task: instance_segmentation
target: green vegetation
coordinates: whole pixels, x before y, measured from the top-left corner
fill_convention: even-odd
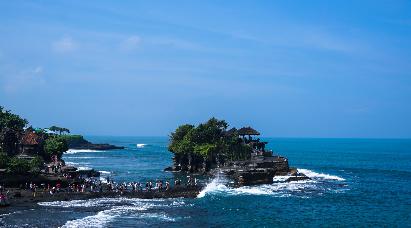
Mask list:
[[[24,127],[28,124],[27,120],[26,120],[15,114],[14,114],[0,106],[0,147],[6,154],[10,155],[14,155],[17,150],[17,145],[19,141],[20,136],[24,130]]]
[[[8,168],[7,167],[9,162],[9,158],[10,159],[8,155],[1,151],[0,152],[0,169]]]
[[[61,135],[65,133],[70,133],[70,130],[69,129],[56,126],[52,126],[48,128],[49,130],[54,132],[57,133],[58,131],[59,135]]]
[[[66,141],[64,138],[57,136],[55,137],[51,137],[45,140],[44,149],[44,151],[48,157],[55,155],[60,159],[62,157],[63,153],[64,152],[68,150],[68,146]]]
[[[24,159],[20,159],[16,157],[12,157],[14,158],[11,158],[9,163],[8,166],[8,171],[15,174],[24,174],[28,173],[31,169],[30,163],[28,160]]]
[[[30,167],[30,171],[33,173],[39,173],[42,168],[43,168],[44,164],[44,160],[41,156],[37,156],[29,162]]]
[[[171,133],[170,138],[169,150],[174,154],[175,163],[183,170],[194,171],[198,171],[199,169],[208,170],[214,166],[230,161],[237,160],[243,160],[249,158],[251,149],[248,145],[245,145],[236,133],[227,134],[227,130],[228,124],[223,120],[219,120],[215,118],[211,118],[207,122],[200,124],[196,127],[189,124],[179,126],[175,131]]]
[[[28,121],[15,114],[14,114],[0,106],[0,169],[7,169],[8,172],[15,174],[38,173],[44,167],[44,161],[50,161],[52,155],[56,155],[60,159],[64,151],[68,150],[67,139],[70,139],[79,141],[84,140],[81,136],[74,136],[66,135],[63,133],[70,133],[69,129],[55,126],[50,127],[50,130],[55,132],[55,134],[47,134],[45,130],[40,128],[33,129],[31,126],[26,129],[24,128],[28,125]],[[20,158],[17,155],[23,152],[26,153],[23,149],[23,145],[20,144],[24,135],[31,132],[29,142],[28,159]],[[30,156],[35,156],[31,160]]]
[[[67,142],[68,146],[72,146],[85,144],[89,143],[88,141],[83,138],[83,136],[79,135],[60,135],[59,137]]]

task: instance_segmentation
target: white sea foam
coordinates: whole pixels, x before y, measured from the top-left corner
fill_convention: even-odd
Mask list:
[[[275,176],[273,179],[274,182],[285,182],[291,177],[289,176]]]
[[[111,174],[111,172],[109,171],[98,171],[102,174]]]
[[[119,217],[130,217],[144,220],[145,218],[150,220],[157,219],[167,221],[175,221],[175,219],[162,212],[160,213],[151,213],[148,209],[158,206],[161,207],[173,205],[176,206],[184,206],[177,201],[166,201],[162,199],[154,200],[133,199],[121,198],[100,198],[102,199],[80,200],[66,201],[46,202],[38,203],[42,206],[70,208],[82,207],[80,208],[89,207],[102,207],[107,209],[98,212],[97,214],[78,219],[67,221],[63,227],[104,227]]]
[[[61,201],[45,202],[39,202],[38,204],[42,206],[55,207],[71,208],[82,207],[97,207],[110,205],[123,204],[130,204],[138,206],[140,206],[143,204],[152,206],[154,204],[150,204],[150,201],[139,199],[117,198],[96,198],[98,199],[82,200]]]
[[[223,193],[226,195],[270,195],[278,197],[287,197],[292,195],[289,193],[293,193],[304,191],[304,189],[316,189],[315,181],[309,180],[289,182],[268,184],[255,186],[246,186],[235,188],[228,187],[227,185],[220,180],[214,179],[202,190],[198,196],[198,198],[201,198],[208,194],[216,194]]]
[[[311,180],[307,180],[295,181],[288,182],[287,180],[290,176],[278,176],[273,178],[274,184],[269,184],[254,186],[245,186],[237,188],[233,188],[228,186],[229,181],[223,177],[218,177],[214,179],[209,183],[206,186],[200,193],[197,198],[201,198],[208,194],[216,194],[223,193],[226,195],[270,195],[278,197],[288,197],[293,195],[304,198],[309,197],[298,193],[313,192],[317,192],[321,195],[324,191],[341,192],[345,190],[337,191],[334,189],[326,188],[322,185],[325,183],[319,181],[331,180],[334,181],[344,181],[345,179],[340,177],[321,173],[317,173],[311,170],[305,169],[298,169],[299,172],[304,174],[311,178]]]
[[[0,218],[10,216],[14,214],[18,214],[23,212],[21,211],[16,211],[12,212],[4,214],[0,214]]]
[[[62,227],[70,228],[81,227],[103,227],[108,223],[112,221],[112,220],[117,216],[108,214],[108,210],[104,211],[99,211],[96,215],[84,217],[84,218],[73,220],[67,221]]]
[[[151,218],[167,221],[176,221],[176,219],[168,216],[167,214],[163,213],[142,213],[138,215],[138,217],[142,218],[146,218],[153,219]]]
[[[326,174],[322,173],[318,173],[311,170],[305,169],[298,169],[298,172],[302,173],[313,179],[333,180],[341,181],[345,181],[345,179],[344,178],[333,175]]]
[[[136,144],[136,147],[139,148],[143,148],[148,145],[146,144]]]
[[[206,186],[198,195],[197,197],[200,198],[204,197],[207,193],[216,192],[225,192],[229,191],[229,188],[226,186],[227,180],[218,176],[219,177],[215,178],[209,183]]]
[[[70,157],[70,159],[104,159],[109,157],[79,157],[75,156],[77,157]]]
[[[65,162],[66,165],[70,166],[74,166],[79,165],[79,163],[71,162]]]
[[[98,150],[81,149],[69,149],[69,150],[65,152],[65,154],[69,154],[84,153],[88,153],[103,152]]]

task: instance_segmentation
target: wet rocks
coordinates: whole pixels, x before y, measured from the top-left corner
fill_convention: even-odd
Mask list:
[[[121,146],[117,146],[109,144],[95,144],[88,142],[88,143],[72,145],[69,145],[69,149],[79,149],[96,150],[108,150],[119,149],[123,149],[125,148]]]
[[[256,156],[249,160],[243,161],[233,162],[224,167],[220,169],[223,173],[235,180],[236,185],[241,186],[263,184],[269,184],[273,183],[273,178],[276,176],[290,176],[284,181],[292,181],[305,180],[309,178],[303,174],[298,173],[295,169],[290,169],[288,163],[288,159],[283,157],[277,156],[263,157],[265,156]]]

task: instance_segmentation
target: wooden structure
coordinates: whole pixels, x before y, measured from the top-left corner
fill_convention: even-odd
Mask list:
[[[20,141],[20,150],[21,154],[30,155],[36,155],[40,151],[42,144],[44,141],[44,139],[36,133],[34,131],[26,130]]]
[[[260,135],[260,133],[254,129],[250,127],[244,127],[242,128],[237,131],[238,135],[242,136],[246,136],[246,135],[250,136],[255,135]]]

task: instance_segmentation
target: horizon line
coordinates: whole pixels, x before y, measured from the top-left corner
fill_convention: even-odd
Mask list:
[[[411,137],[325,137],[305,136],[264,136],[258,138],[269,138],[290,139],[375,139],[373,140],[380,139],[385,140],[389,139],[410,140],[411,140]],[[170,136],[166,135],[105,135],[85,134],[78,134],[87,137],[162,137],[167,138]]]

